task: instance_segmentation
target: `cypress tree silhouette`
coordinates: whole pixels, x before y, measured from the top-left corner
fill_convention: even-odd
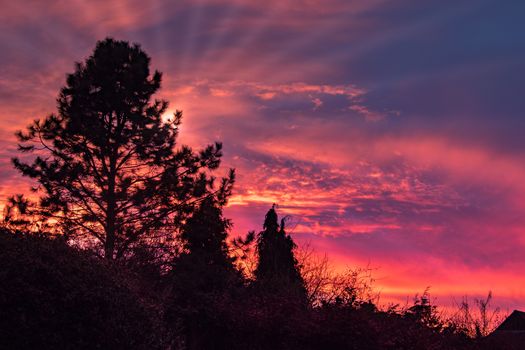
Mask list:
[[[37,180],[41,191],[39,212],[43,217],[51,218],[61,226],[64,234],[91,245],[109,260],[125,256],[135,247],[149,244],[164,245],[192,211],[195,204],[215,191],[213,178],[208,175],[210,171],[219,168],[222,144],[216,143],[197,153],[187,146],[175,148],[182,113],[178,110],[171,120],[162,120],[168,105],[167,100],[151,100],[161,83],[161,73],[157,71],[150,75],[150,57],[137,45],[108,38],[97,43],[94,53],[83,63],[77,63],[75,72],[67,76],[66,86],[61,89],[58,99],[58,114],[53,114],[41,121],[35,120],[25,132],[17,132],[20,141],[19,150],[27,152],[38,151],[36,159],[29,165],[17,158],[13,159],[14,166],[24,175]],[[234,174],[232,169],[228,178],[222,181],[221,188],[232,186]]]
[[[263,231],[259,233],[257,244],[257,249],[259,261],[255,271],[256,283],[261,290],[275,294],[292,295],[302,300],[306,300],[306,290],[304,282],[300,272],[298,264],[293,251],[296,246],[292,239],[285,231],[285,221],[283,218],[279,227],[277,215],[274,204],[266,215],[263,227]]]

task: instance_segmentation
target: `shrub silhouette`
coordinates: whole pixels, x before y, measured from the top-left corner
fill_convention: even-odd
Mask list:
[[[97,348],[112,349],[148,349],[163,348],[162,326],[155,321],[158,317],[140,292],[134,288],[131,277],[117,271],[99,259],[70,247],[63,242],[33,235],[15,234],[0,230],[0,349],[93,349]]]

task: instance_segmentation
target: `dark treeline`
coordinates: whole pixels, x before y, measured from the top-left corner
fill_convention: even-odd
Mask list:
[[[359,278],[341,279],[330,284],[323,280],[322,269],[306,269],[307,261],[298,261],[296,245],[286,230],[286,219],[279,220],[275,206],[268,210],[259,233],[251,232],[245,238],[229,239],[231,222],[222,215],[235,181],[234,170],[218,180],[214,174],[220,167],[223,146],[218,142],[199,151],[176,143],[182,114],[179,110],[170,118],[163,117],[169,104],[153,97],[160,87],[162,74],[150,71],[150,59],[140,46],[110,39],[98,43],[92,55],[69,74],[57,100],[57,113],[36,121],[18,135],[22,157],[13,159],[13,164],[22,174],[34,179],[39,200],[33,204],[21,196],[11,197],[5,209],[0,238],[0,348],[11,349],[467,349],[490,348],[483,338],[487,329],[476,328],[477,338],[467,322],[444,321],[426,292],[409,306],[380,309],[370,294],[361,292]]]

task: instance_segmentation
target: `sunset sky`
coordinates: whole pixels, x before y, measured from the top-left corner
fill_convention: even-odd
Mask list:
[[[224,145],[224,167],[237,168],[238,182],[226,213],[234,222],[233,235],[243,235],[249,230],[260,230],[266,211],[277,202],[280,215],[290,215],[289,231],[299,244],[309,242],[318,252],[327,254],[339,270],[354,265],[376,267],[377,286],[386,300],[407,298],[429,287],[437,302],[447,306],[464,295],[479,296],[493,290],[496,303],[506,309],[525,308],[525,94],[525,2],[521,0],[410,0],[308,0],[80,1],[0,1],[0,198],[2,206],[9,194],[26,192],[31,184],[14,172],[9,159],[16,154],[15,131],[56,110],[55,99],[74,63],[86,59],[98,41],[108,36],[139,43],[152,58],[152,67],[163,72],[163,86],[158,96],[169,100],[171,111],[182,109],[184,116],[180,141],[198,148],[219,139]]]

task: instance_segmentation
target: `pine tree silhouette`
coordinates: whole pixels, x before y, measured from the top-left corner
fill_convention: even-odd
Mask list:
[[[38,151],[37,156],[32,164],[26,164],[17,158],[13,159],[15,167],[24,175],[36,179],[41,187],[40,214],[52,219],[62,226],[63,233],[83,241],[83,245],[92,245],[109,260],[125,256],[133,247],[151,243],[157,246],[169,241],[170,236],[180,228],[179,224],[192,212],[194,204],[214,192],[213,179],[208,175],[210,171],[218,168],[222,154],[220,142],[209,146],[199,153],[186,146],[175,148],[182,113],[178,110],[171,120],[163,120],[168,104],[165,100],[153,100],[154,93],[161,87],[161,73],[157,71],[150,75],[150,58],[139,46],[108,38],[97,43],[94,53],[83,63],[77,63],[75,72],[67,76],[66,86],[61,89],[58,101],[58,114],[53,114],[41,121],[37,120],[29,126],[27,132],[19,132],[20,150],[27,152]],[[222,181],[222,187],[231,187],[233,180],[233,170],[229,178]]]

